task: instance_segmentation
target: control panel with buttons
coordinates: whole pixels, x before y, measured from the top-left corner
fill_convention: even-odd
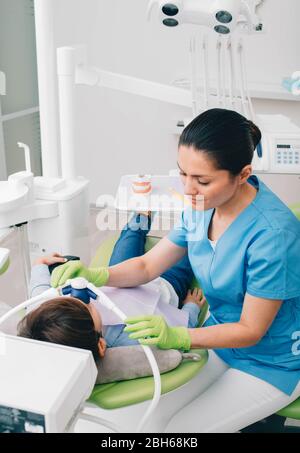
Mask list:
[[[278,142],[276,143],[275,154],[275,164],[281,167],[283,166],[287,168],[293,166],[300,168],[300,140],[296,140],[288,143]]]

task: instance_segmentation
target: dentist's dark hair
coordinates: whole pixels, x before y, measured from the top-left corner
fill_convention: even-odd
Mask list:
[[[246,165],[251,164],[255,150],[262,138],[260,129],[254,123],[235,111],[223,109],[212,109],[206,111],[198,116],[189,124],[186,127],[182,133],[179,142],[179,146],[183,145],[204,153],[213,160],[217,169],[229,171],[232,176],[238,175]]]

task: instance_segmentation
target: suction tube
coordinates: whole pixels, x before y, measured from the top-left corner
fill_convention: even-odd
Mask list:
[[[153,372],[154,382],[154,391],[153,398],[149,406],[142,419],[138,425],[136,432],[141,433],[147,421],[157,406],[159,402],[161,394],[161,381],[160,372],[155,358],[150,348],[151,347],[141,345],[148,360],[150,365]],[[89,284],[87,287],[96,293],[98,297],[98,301],[107,308],[113,311],[123,322],[127,317],[101,290],[93,285]]]

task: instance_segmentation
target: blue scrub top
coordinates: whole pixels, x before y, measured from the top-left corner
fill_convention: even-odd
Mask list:
[[[218,324],[238,322],[241,314],[246,293],[258,297],[284,301],[270,328],[258,344],[245,348],[214,350],[218,355],[230,366],[255,376],[271,384],[290,396],[300,380],[300,222],[280,199],[261,181],[254,175],[247,181],[258,190],[256,197],[229,226],[219,239],[214,251],[208,239],[208,229],[214,210],[200,212],[189,208],[183,212],[181,221],[167,237],[177,245],[188,249],[188,255],[195,275],[201,285],[210,307],[210,316],[203,326],[210,326]]]

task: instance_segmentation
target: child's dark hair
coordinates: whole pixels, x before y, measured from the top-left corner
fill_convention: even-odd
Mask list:
[[[234,111],[223,109],[212,109],[204,112],[194,119],[183,131],[179,141],[179,146],[184,145],[195,149],[205,153],[213,160],[217,169],[229,171],[232,176],[238,175],[245,166],[251,164],[255,150],[261,140],[261,132],[255,124],[238,113]]]
[[[49,300],[42,304],[23,318],[18,326],[18,335],[22,337],[84,349],[90,350],[93,354],[95,360],[99,360],[98,343],[99,335],[95,330],[94,322],[88,309],[85,305],[76,298],[68,297],[62,297]]]

